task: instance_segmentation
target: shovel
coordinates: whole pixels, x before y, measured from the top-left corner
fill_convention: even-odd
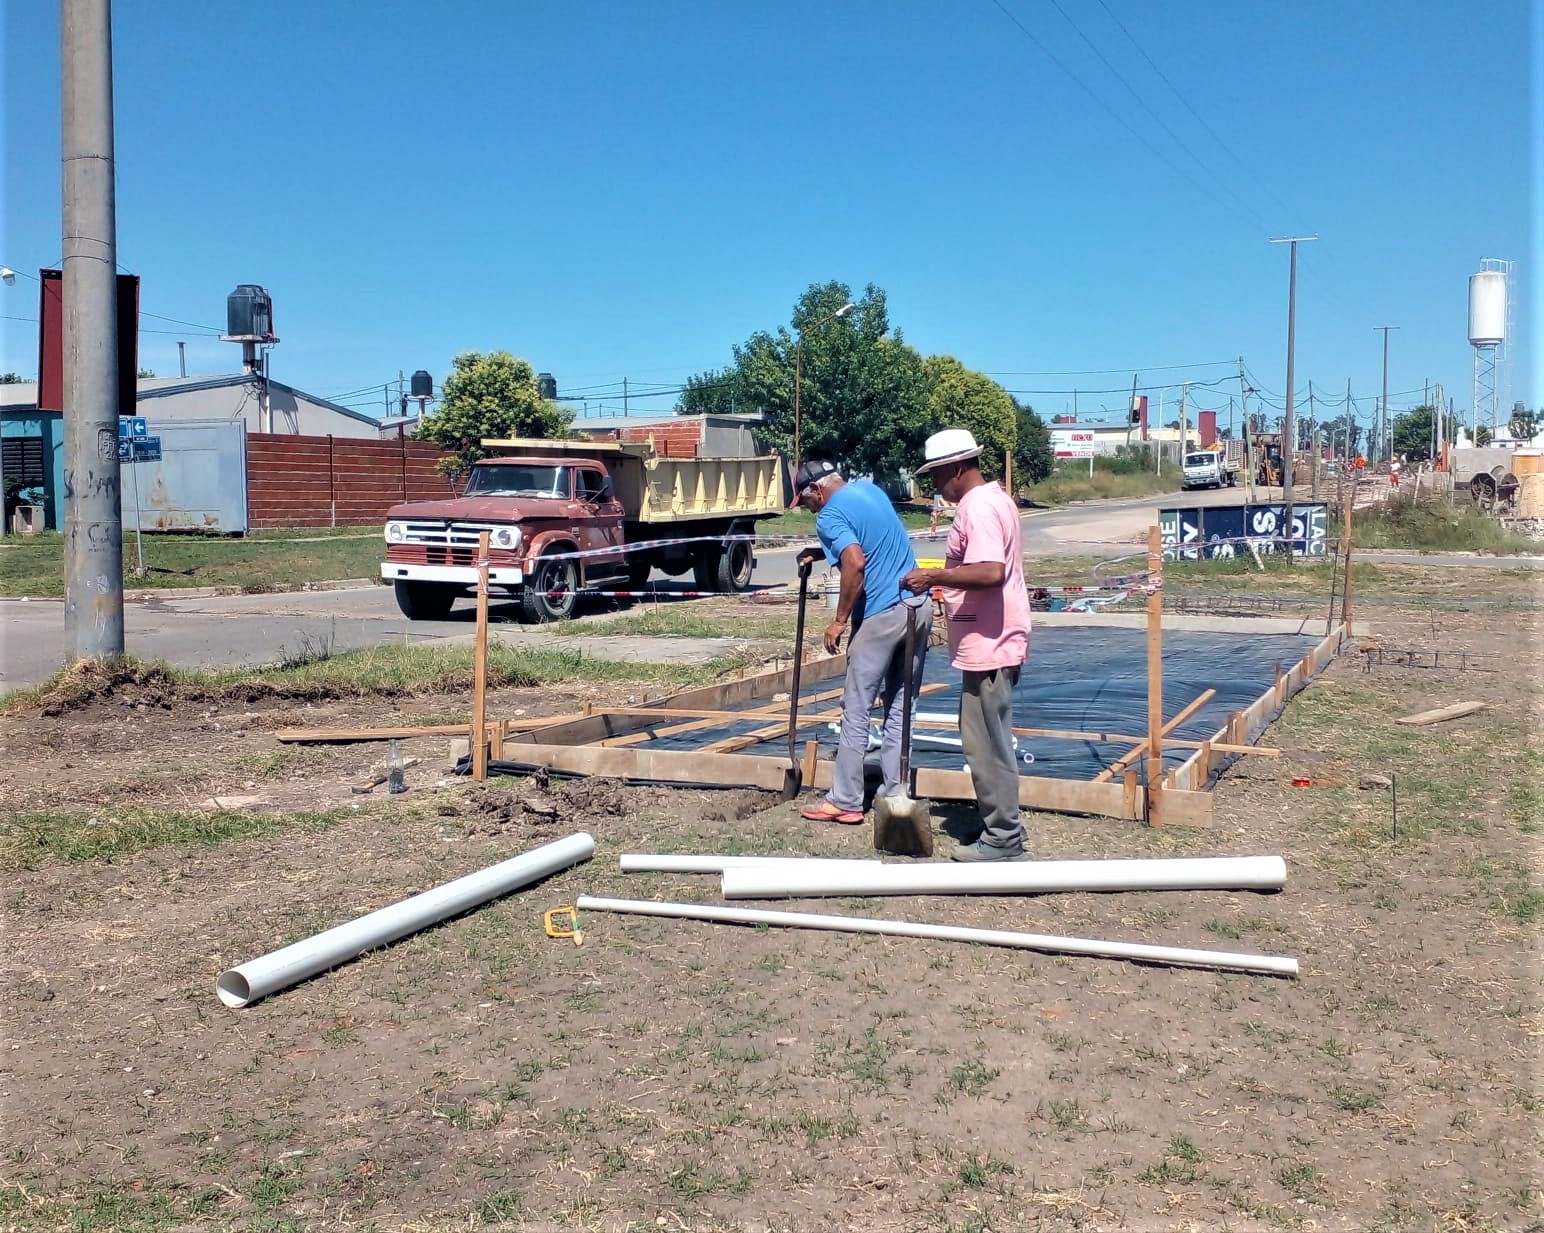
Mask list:
[[[790,693],[790,708],[788,734],[789,767],[785,769],[781,798],[785,802],[793,801],[803,787],[802,769],[796,751],[798,709],[801,684],[801,676],[808,583],[813,566],[813,560],[799,564],[799,588],[794,655]]]
[[[917,684],[914,678],[914,666],[916,627],[916,608],[908,604],[906,608],[906,631],[904,643],[903,710],[898,791],[894,795],[877,797],[874,802],[874,846],[877,851],[898,855],[930,857],[934,851],[932,819],[927,804],[910,797],[911,720]]]

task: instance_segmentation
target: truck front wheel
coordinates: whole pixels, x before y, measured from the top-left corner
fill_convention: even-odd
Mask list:
[[[442,620],[449,614],[459,590],[456,586],[399,579],[394,581],[394,591],[397,604],[404,616],[410,620]]]
[[[577,592],[579,581],[577,564],[573,559],[539,558],[526,582],[521,598],[522,619],[527,623],[547,623],[566,619],[572,616],[577,603]]]
[[[753,545],[747,540],[737,540],[726,545],[719,555],[715,572],[715,583],[718,590],[725,592],[737,592],[746,589],[750,583],[754,565]]]

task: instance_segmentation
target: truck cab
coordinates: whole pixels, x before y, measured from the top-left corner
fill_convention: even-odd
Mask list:
[[[1235,483],[1236,471],[1230,468],[1218,450],[1203,450],[1184,454],[1182,462],[1182,489],[1205,488],[1231,486]]]
[[[523,616],[536,622],[569,616],[581,587],[627,577],[624,512],[606,467],[598,460],[575,457],[533,458],[487,458],[473,465],[463,495],[455,500],[403,504],[389,510],[384,532],[387,549],[381,577],[393,583],[400,609],[411,619],[442,619],[458,597],[476,584],[476,552],[481,531],[490,531],[489,587],[522,598]]]

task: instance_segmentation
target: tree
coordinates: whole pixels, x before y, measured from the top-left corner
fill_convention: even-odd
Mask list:
[[[559,437],[572,421],[572,412],[541,397],[532,364],[505,351],[482,352],[468,351],[454,357],[452,373],[443,381],[440,406],[422,419],[415,436],[454,450],[454,457],[442,461],[441,468],[451,475],[463,473],[488,452],[480,446],[483,438]]]
[[[1512,437],[1517,440],[1530,441],[1541,431],[1541,418],[1538,412],[1524,409],[1519,405],[1510,418],[1508,427]]]
[[[1487,447],[1492,443],[1493,437],[1493,433],[1490,427],[1486,425],[1477,425],[1474,434],[1474,445],[1481,448]]]
[[[947,356],[931,356],[922,363],[927,386],[925,410],[928,432],[955,426],[969,430],[982,448],[981,469],[988,478],[1002,477],[1005,460],[1017,443],[1017,404],[1001,386],[984,374],[968,369],[955,358]],[[910,465],[915,466],[918,459],[914,454]]]
[[[1424,461],[1434,457],[1434,435],[1435,411],[1432,406],[1423,404],[1395,417],[1391,429],[1392,450],[1395,455],[1404,455],[1411,461]],[[1444,414],[1443,418],[1444,438],[1449,441],[1455,439],[1458,429],[1456,417]]]
[[[17,384],[24,383],[25,379],[20,375],[14,372],[7,372],[0,375],[0,384]]]
[[[760,434],[763,444],[792,458],[795,433],[794,399],[796,357],[801,371],[798,434],[802,456],[823,456],[838,461],[851,472],[887,478],[916,463],[927,432],[924,405],[926,390],[921,357],[890,329],[883,290],[869,284],[853,313],[840,319],[831,316],[852,298],[848,285],[835,281],[811,285],[794,305],[789,326],[756,333],[733,349],[733,364],[689,378],[676,410],[683,414],[730,411],[760,411],[766,418]]]
[[[1054,468],[1054,456],[1050,444],[1048,427],[1029,404],[1016,404],[1016,442],[1013,449],[1013,479],[1015,489],[1034,484],[1050,476]]]
[[[140,367],[137,372],[137,379],[152,379],[156,377],[156,373],[152,370],[145,367]]]

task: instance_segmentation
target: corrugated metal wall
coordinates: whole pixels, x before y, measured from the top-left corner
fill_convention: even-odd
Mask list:
[[[123,463],[120,470],[120,504],[124,530],[163,531],[192,530],[238,534],[248,530],[244,425],[232,421],[159,423],[149,422],[149,435],[161,438],[162,461]]]
[[[436,469],[443,452],[435,443],[396,438],[381,440],[252,433],[247,435],[247,488],[251,528],[371,525],[382,522],[389,506],[402,501],[442,499],[458,495],[451,482]]]

